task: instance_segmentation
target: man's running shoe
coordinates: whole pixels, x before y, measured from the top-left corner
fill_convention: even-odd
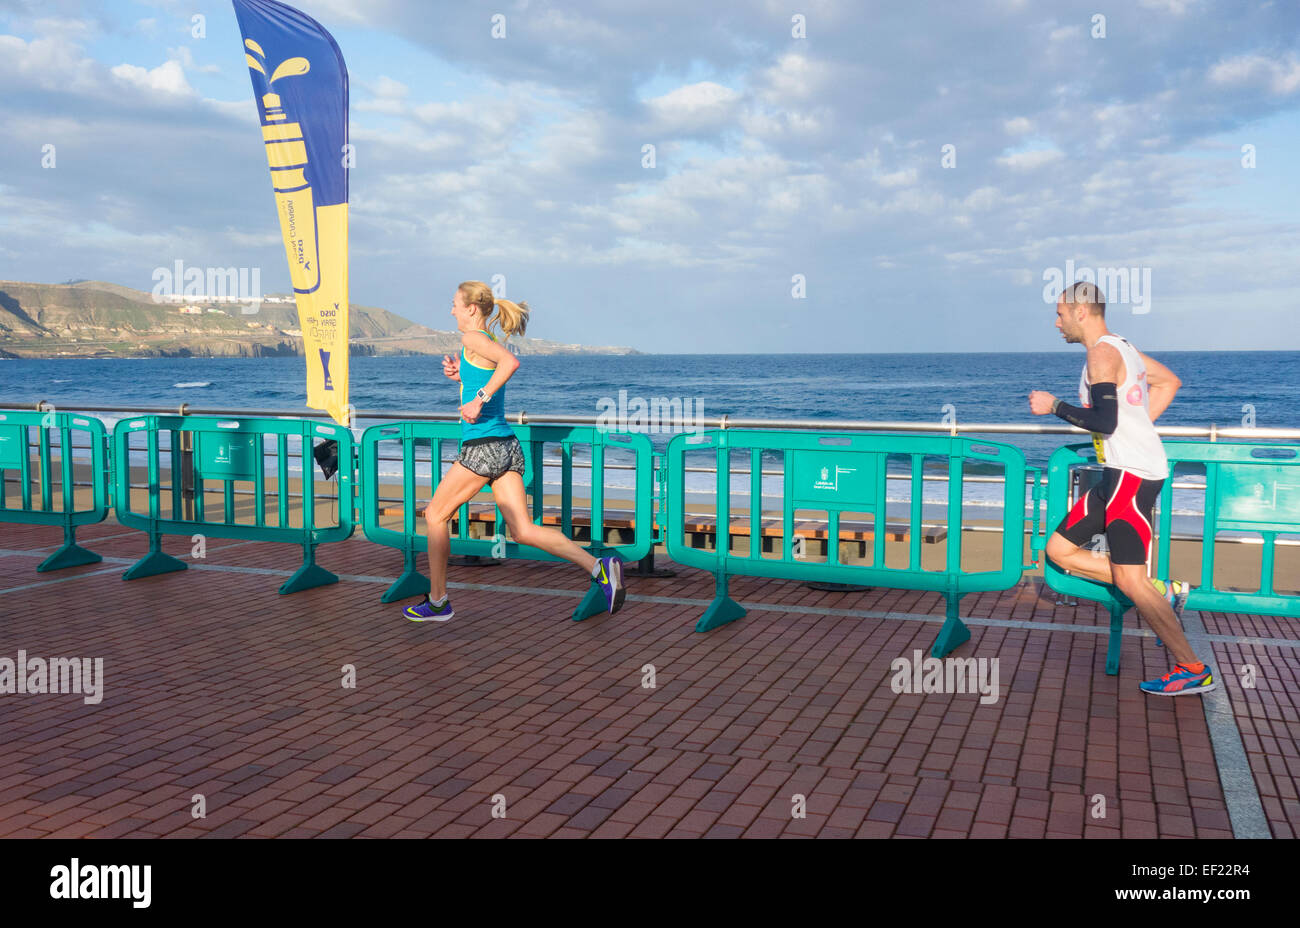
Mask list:
[[[1191,585],[1185,581],[1154,579],[1153,584],[1170,605],[1181,624],[1182,618],[1182,613],[1187,600]],[[1161,639],[1157,636],[1155,642],[1157,646],[1163,646]]]
[[[444,598],[440,605],[434,605],[426,594],[421,603],[414,606],[409,606],[404,609],[404,615],[410,620],[416,622],[426,622],[430,621],[442,622],[450,619],[455,615],[448,598]]]
[[[1206,664],[1201,672],[1195,672],[1180,664],[1176,664],[1174,670],[1158,678],[1140,683],[1140,689],[1149,694],[1165,696],[1176,696],[1206,693],[1217,688],[1219,683],[1213,678],[1211,668]]]
[[[623,573],[621,560],[615,556],[598,559],[598,573],[593,575],[593,581],[599,584],[607,600],[609,614],[615,613],[622,607],[626,592],[623,582]]]
[[[1174,611],[1176,616],[1181,622],[1183,610],[1187,601],[1190,590],[1190,584],[1184,581],[1173,580],[1167,581],[1157,579],[1152,581],[1158,591],[1162,593]]]

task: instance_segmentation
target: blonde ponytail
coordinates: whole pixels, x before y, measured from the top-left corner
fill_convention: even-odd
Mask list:
[[[484,328],[490,331],[495,326],[502,336],[504,341],[513,335],[524,335],[531,310],[526,302],[515,303],[506,299],[496,300],[490,287],[481,281],[465,281],[458,288],[467,304],[477,306],[482,316]]]
[[[526,329],[530,311],[526,301],[517,304],[505,299],[495,301],[496,313],[492,320],[498,327],[503,336],[503,341],[514,335],[523,335]]]

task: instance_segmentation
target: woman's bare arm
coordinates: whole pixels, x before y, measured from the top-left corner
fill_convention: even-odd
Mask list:
[[[520,366],[518,358],[503,345],[493,340],[481,332],[466,332],[462,338],[463,344],[469,351],[494,363],[496,368],[483,390],[490,396],[500,390]]]

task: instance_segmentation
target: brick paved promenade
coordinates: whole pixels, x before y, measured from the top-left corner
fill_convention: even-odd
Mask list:
[[[61,537],[50,528],[0,525],[0,657],[102,657],[106,682],[102,702],[89,706],[76,694],[0,694],[0,836],[879,837],[1226,837],[1257,831],[1290,838],[1300,832],[1297,630],[1283,619],[1189,612],[1189,628],[1202,622],[1224,685],[1217,700],[1146,698],[1135,684],[1170,669],[1167,655],[1129,616],[1120,677],[1104,675],[1106,617],[1090,604],[1059,606],[1033,577],[1014,590],[965,598],[973,638],[955,656],[1000,659],[1000,699],[985,706],[976,694],[894,694],[890,662],[931,644],[943,609],[938,595],[903,591],[819,592],[794,582],[733,578],[731,594],[751,610],[741,621],[702,636],[692,626],[713,592],[710,575],[683,567],[676,578],[630,579],[627,605],[617,616],[568,621],[586,581],[575,567],[529,563],[450,570],[456,618],[448,624],[412,625],[378,599],[401,565],[398,553],[357,538],[318,549],[320,563],[344,576],[343,583],[287,596],[275,593],[301,557],[291,546],[209,540],[207,555],[187,571],[123,583],[120,573],[146,551],[146,537],[110,521],[79,531],[79,541],[106,557],[103,563],[44,575],[34,569]],[[188,559],[186,539],[168,538],[164,548]],[[194,794],[206,797],[206,819],[191,817]],[[356,688],[341,686],[345,663],[356,666]],[[806,796],[806,817],[792,817],[793,795]],[[491,798],[505,796],[506,818],[493,818]],[[1244,687],[1239,667],[1255,667],[1255,688]],[[656,688],[641,686],[646,664],[655,666]]]

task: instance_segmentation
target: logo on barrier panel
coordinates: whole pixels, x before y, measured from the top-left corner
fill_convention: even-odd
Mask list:
[[[1300,522],[1300,469],[1293,465],[1246,464],[1220,464],[1217,484],[1218,521],[1246,522],[1263,524],[1294,525]]]
[[[838,509],[853,508],[870,512],[878,502],[876,493],[877,455],[865,452],[812,450],[792,452],[793,500],[800,505],[827,506]]]

